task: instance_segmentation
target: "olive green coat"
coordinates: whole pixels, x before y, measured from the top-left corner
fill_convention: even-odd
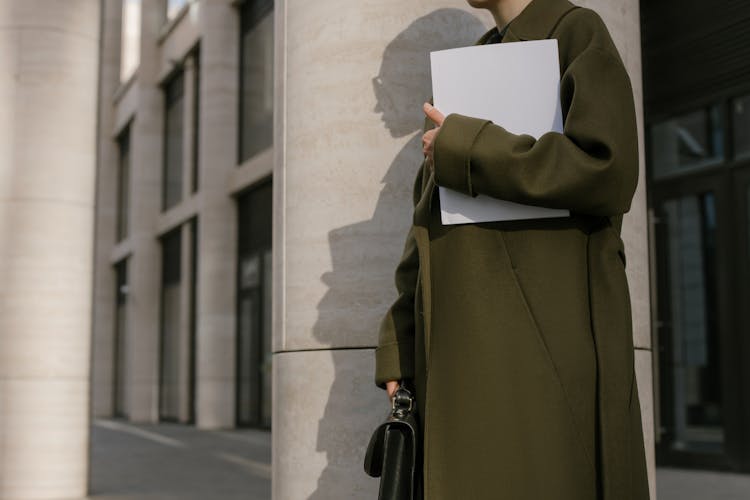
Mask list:
[[[638,147],[634,99],[628,73],[599,14],[564,0],[534,0],[511,22],[501,43],[557,37],[559,46],[564,133],[551,132],[538,137],[516,135],[487,120],[456,114],[448,114],[434,141],[435,173],[424,162],[415,180],[413,221],[395,277],[398,296],[382,320],[376,352],[375,384],[384,390],[386,381],[410,377],[415,381],[420,423],[424,431],[424,499],[435,500],[648,500],[648,487],[640,409],[635,376],[630,298],[625,270],[626,260],[620,232],[622,217],[629,209],[638,179]],[[437,184],[474,196],[478,193],[516,202],[571,210],[570,217],[447,225],[441,225]],[[498,28],[493,27],[475,43],[481,44]]]

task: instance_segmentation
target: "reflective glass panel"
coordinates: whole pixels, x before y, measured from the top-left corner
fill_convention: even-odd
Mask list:
[[[672,414],[672,444],[675,449],[701,451],[721,451],[724,442],[719,349],[719,328],[716,298],[716,217],[714,192],[707,192],[668,200],[661,205],[666,227],[666,246],[668,269],[662,270],[667,276],[669,318],[665,318],[671,334],[669,344],[663,347],[671,351],[671,366],[662,366],[662,377],[673,385]]]
[[[740,158],[746,158],[750,157],[750,95],[742,97],[732,100],[732,120],[735,157]]]
[[[709,108],[702,109],[652,125],[650,133],[652,171],[655,178],[676,174],[698,168],[721,163],[724,159],[723,136],[720,107],[713,106]]]
[[[130,152],[130,127],[128,126],[118,139],[119,155],[117,197],[117,221],[116,225],[117,233],[117,241],[121,241],[127,236],[128,232],[129,218],[129,192],[131,155]]]
[[[177,420],[181,417],[186,394],[182,389],[187,381],[183,360],[184,349],[187,345],[187,341],[185,329],[181,328],[182,311],[181,306],[181,229],[177,228],[164,237],[162,241],[162,272],[160,370],[159,413],[161,419]]]
[[[181,71],[165,85],[165,129],[164,148],[165,146],[163,181],[163,209],[167,209],[177,204],[182,199],[183,167],[183,156],[184,96],[184,75]]]
[[[241,61],[240,129],[240,162],[245,160],[264,150],[272,145],[273,123],[273,69],[274,47],[273,16],[273,2],[266,0],[249,0],[243,5],[242,18]]]

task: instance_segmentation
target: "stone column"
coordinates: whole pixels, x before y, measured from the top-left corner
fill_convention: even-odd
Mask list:
[[[28,499],[85,497],[88,477],[90,345],[92,303],[97,73],[99,49],[99,2],[79,0],[60,2],[29,0],[21,2],[2,2],[0,9],[0,499]]]
[[[117,143],[112,138],[115,116],[112,99],[120,85],[120,67],[122,0],[106,0],[102,5],[102,42],[99,69],[99,136],[97,146],[96,224],[95,235],[94,298],[95,302],[92,332],[92,380],[97,380],[92,389],[92,415],[97,416],[111,416],[114,408],[113,391],[115,361],[114,357],[115,291],[115,274],[110,262],[111,250],[115,243],[117,218],[119,152]]]
[[[129,315],[128,336],[128,417],[135,422],[154,422],[158,420],[160,307],[161,283],[161,250],[159,242],[155,237],[157,230],[156,226],[162,206],[163,137],[164,96],[159,86],[159,47],[157,43],[160,28],[165,18],[166,0],[156,0],[141,3],[141,27],[140,60],[135,82],[138,94],[138,103],[131,129],[131,159],[130,240],[132,255],[129,260]]]
[[[412,183],[421,162],[422,103],[431,95],[428,52],[470,44],[495,22],[486,11],[471,8],[464,2],[441,0],[366,0],[357,2],[282,0],[276,2],[276,86],[274,264],[274,346],[273,499],[374,498],[378,481],[365,476],[361,463],[372,428],[388,414],[386,394],[373,384],[375,346],[379,320],[396,295],[392,279],[410,220]],[[642,173],[633,209],[625,218],[624,237],[628,247],[628,275],[632,289],[639,381],[649,450],[653,444],[648,292],[648,267],[645,240],[645,177]],[[586,2],[603,15],[632,74],[642,129],[639,17],[637,0]],[[653,486],[653,454],[649,456]],[[378,74],[381,83],[370,82]]]
[[[200,211],[197,254],[199,259],[197,305],[197,362],[196,425],[202,428],[233,427],[235,419],[235,374],[236,302],[237,218],[234,198],[227,196],[228,180],[237,167],[237,138],[239,33],[239,16],[231,0],[205,0],[199,4],[201,36],[199,162],[199,201]]]

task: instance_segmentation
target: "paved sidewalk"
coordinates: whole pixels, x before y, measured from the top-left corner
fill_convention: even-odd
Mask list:
[[[657,500],[750,500],[750,475],[677,469],[662,467],[657,467]]]
[[[92,427],[92,458],[89,500],[271,500],[271,432],[250,429],[215,431],[199,430],[192,426],[166,423],[154,424],[135,424],[119,420],[94,420]],[[750,475],[687,470],[659,467],[657,471],[657,500],[750,500]]]
[[[166,423],[154,424],[135,424],[119,420],[94,420],[91,431],[92,435],[90,490],[89,500],[240,500],[267,500],[271,498],[271,432],[250,429],[218,431],[199,430],[192,426]]]

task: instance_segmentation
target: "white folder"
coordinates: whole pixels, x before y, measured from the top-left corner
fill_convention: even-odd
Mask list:
[[[489,120],[515,134],[528,134],[538,139],[542,134],[551,131],[563,133],[563,123],[559,92],[560,82],[558,47],[556,38],[470,46],[430,52],[433,99],[434,106],[445,115],[456,113]],[[503,220],[570,216],[570,210],[526,205],[479,194],[476,198],[438,185],[442,224],[455,224]]]

